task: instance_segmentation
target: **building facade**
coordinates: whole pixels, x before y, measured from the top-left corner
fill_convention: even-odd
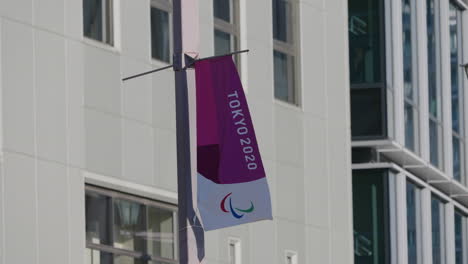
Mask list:
[[[468,263],[467,217],[468,213],[467,150],[468,92],[468,79],[460,65],[468,61],[468,1],[429,0],[417,1],[411,0],[391,1],[377,0],[367,1],[349,0],[349,28],[353,186],[353,212],[355,263],[407,263],[411,264]]]
[[[177,263],[176,215],[177,205],[177,175],[175,119],[174,74],[169,70],[124,82],[123,77],[171,64],[172,4],[168,0],[0,0],[0,7],[0,140],[0,262],[6,264],[26,263],[39,264]],[[200,57],[249,48],[250,52],[235,58],[247,96],[271,190],[274,219],[205,233],[206,263],[317,263],[342,264],[353,263],[352,183],[347,1],[343,0],[230,0],[199,0]]]

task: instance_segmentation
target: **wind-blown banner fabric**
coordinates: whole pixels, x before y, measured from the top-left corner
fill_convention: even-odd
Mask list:
[[[211,59],[196,61],[195,66],[196,75],[197,133],[197,171],[198,207],[203,224],[204,230],[212,230],[261,220],[272,219],[270,195],[265,173],[246,99],[236,67],[230,55]]]

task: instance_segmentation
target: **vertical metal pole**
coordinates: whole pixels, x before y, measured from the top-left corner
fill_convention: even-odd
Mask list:
[[[190,147],[188,101],[186,75],[185,71],[181,70],[183,67],[181,19],[181,0],[173,0],[173,53],[173,61],[175,73],[175,89],[176,111],[176,128],[177,150],[177,173],[178,195],[178,238],[179,258],[180,264],[188,263],[187,222],[187,189],[190,177]]]
[[[195,91],[194,72],[191,70],[181,70],[186,65],[185,60],[186,54],[198,55],[198,0],[173,0],[173,50],[174,54],[173,61],[175,73],[176,124],[177,146],[178,202],[178,231],[179,259],[180,264],[192,264],[201,263],[204,256],[204,241],[203,232],[195,210],[196,206],[196,197],[194,197],[194,182],[196,179],[196,143],[195,104]]]

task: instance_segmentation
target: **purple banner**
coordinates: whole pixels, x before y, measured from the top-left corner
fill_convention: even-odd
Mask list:
[[[264,219],[271,219],[271,206],[268,188],[265,177],[265,173],[246,99],[236,67],[230,55],[217,58],[199,61],[195,65],[196,76],[197,132],[197,149],[198,193],[198,203],[205,229],[209,230]],[[232,204],[237,201],[242,208],[237,208]],[[223,219],[230,216],[232,221]]]
[[[242,85],[231,56],[227,56],[218,58],[196,62],[197,106],[197,138],[198,172],[215,183],[226,184],[246,182],[253,181],[265,177],[264,169],[258,148],[256,137]]]

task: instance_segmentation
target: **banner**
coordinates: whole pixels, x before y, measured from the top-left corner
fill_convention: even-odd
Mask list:
[[[203,224],[204,230],[212,230],[272,218],[270,195],[265,173],[246,99],[236,67],[230,55],[211,59],[196,61],[195,66],[196,75],[197,133],[197,171],[198,207]]]

